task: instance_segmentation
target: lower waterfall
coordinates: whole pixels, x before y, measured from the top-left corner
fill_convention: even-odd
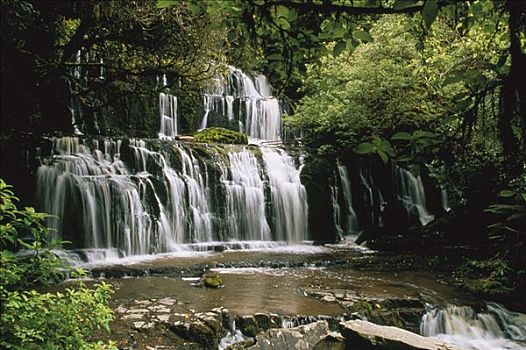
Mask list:
[[[487,350],[522,349],[526,349],[526,315],[524,314],[509,311],[499,304],[488,302],[485,311],[479,312],[468,306],[450,306],[443,308],[437,308],[428,312],[423,316],[421,324],[421,334],[425,336],[435,336],[467,348],[468,349]]]
[[[92,252],[83,252],[84,258],[89,260],[89,256],[103,257],[107,254],[123,256],[163,253],[180,250],[183,244],[238,240],[300,242],[307,239],[307,202],[306,191],[299,178],[300,166],[284,150],[272,147],[226,146],[207,148],[203,145],[196,149],[174,141],[114,140],[80,139],[76,137],[62,137],[53,140],[53,155],[44,159],[37,172],[37,204],[39,209],[54,216],[47,219],[54,236],[71,242],[75,248]]]

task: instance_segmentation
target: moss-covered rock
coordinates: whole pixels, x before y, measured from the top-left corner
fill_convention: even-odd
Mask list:
[[[248,144],[248,139],[246,135],[235,131],[217,127],[209,128],[199,131],[194,134],[194,139],[196,142],[209,143],[240,144]]]
[[[203,282],[205,287],[210,288],[219,288],[223,286],[223,282],[220,276],[216,274],[208,274],[203,276]]]

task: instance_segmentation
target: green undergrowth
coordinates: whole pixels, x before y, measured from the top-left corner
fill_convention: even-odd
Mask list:
[[[117,349],[112,343],[106,343],[91,340],[93,334],[101,330],[109,331],[109,324],[114,315],[108,304],[112,291],[111,286],[105,283],[95,284],[93,289],[87,288],[82,282],[61,292],[41,292],[42,287],[63,280],[68,267],[52,253],[52,248],[64,243],[50,240],[48,229],[44,223],[47,214],[35,212],[34,208],[26,208],[19,210],[15,204],[18,200],[9,186],[0,178],[0,316],[0,349],[69,349],[73,350],[96,349]],[[83,271],[73,272],[73,276],[83,276]]]

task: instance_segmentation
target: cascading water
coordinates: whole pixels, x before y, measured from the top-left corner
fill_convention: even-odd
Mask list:
[[[450,306],[443,308],[436,308],[428,312],[423,316],[421,324],[421,334],[425,336],[433,336],[441,338],[455,344],[471,349],[485,350],[526,349],[526,315],[519,313],[509,311],[499,304],[493,303],[487,303],[485,312],[477,312],[472,308],[468,306]]]
[[[222,118],[228,121],[237,120],[239,124],[239,131],[246,133],[249,137],[268,141],[276,141],[281,140],[281,112],[278,100],[272,96],[270,87],[265,77],[260,75],[253,79],[239,69],[229,66],[230,74],[222,83],[220,79],[216,80],[215,84],[206,91],[204,95],[204,106],[205,112],[201,124],[201,130],[209,126],[209,118],[212,113],[222,116]],[[234,105],[239,107],[235,110]]]
[[[166,74],[164,74],[160,82],[157,78],[157,87],[162,89],[165,91],[159,93],[159,107],[160,125],[159,138],[164,139],[172,139],[178,135],[177,112],[177,97],[169,93],[169,89],[167,87],[168,83]]]
[[[347,169],[344,165],[338,164],[337,168],[339,176],[346,208],[346,234],[352,235],[357,234],[360,230],[356,214],[353,207],[352,200],[351,184]]]
[[[422,180],[420,176],[415,176],[409,171],[398,166],[394,166],[395,179],[397,183],[398,197],[402,202],[409,216],[416,216],[422,225],[425,225],[433,220],[434,216],[429,213],[426,207],[426,199],[425,192]]]
[[[301,184],[300,178],[301,166],[297,168],[292,157],[288,155],[284,150],[267,147],[261,147],[263,158],[267,170],[271,192],[271,196],[273,225],[277,240],[287,240],[287,236],[292,241],[299,242],[306,239],[308,217],[307,198],[306,188]]]
[[[221,174],[220,180],[210,178],[212,171],[187,148],[172,141],[168,150],[154,150],[143,140],[130,140],[125,146],[119,141],[106,140],[102,143],[96,140],[90,142],[73,137],[55,138],[53,157],[45,159],[37,174],[37,199],[40,209],[56,216],[47,220],[56,237],[72,241],[75,247],[90,250],[82,253],[89,259],[89,255],[98,257],[140,255],[181,250],[181,244],[231,240],[273,240],[297,242],[307,239],[307,213],[305,189],[299,181],[299,168],[295,167],[292,158],[279,149],[264,148],[262,162],[247,149],[235,148],[227,152],[228,160],[216,162]],[[121,147],[127,149],[132,156],[126,163],[120,160]]]
[[[222,182],[226,190],[226,207],[227,211],[226,224],[228,232],[237,233],[237,237],[232,238],[252,240],[271,240],[271,231],[266,218],[265,211],[265,185],[263,178],[262,170],[255,156],[247,150],[242,150],[238,152],[228,152],[230,167],[222,166]]]

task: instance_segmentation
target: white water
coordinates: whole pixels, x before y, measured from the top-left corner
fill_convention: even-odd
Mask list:
[[[176,96],[171,95],[168,93],[159,93],[159,103],[160,125],[159,138],[174,138],[178,134],[177,125],[177,100]]]
[[[305,187],[301,184],[300,177],[301,167],[296,167],[294,163],[294,159],[281,149],[268,147],[262,147],[261,150],[268,175],[272,201],[272,214],[275,237],[278,240],[287,240],[295,242],[299,242],[306,239],[308,218],[307,195]]]
[[[266,77],[262,75],[252,78],[237,68],[229,67],[230,73],[226,80],[216,79],[215,84],[208,89],[204,95],[204,105],[205,113],[201,122],[200,128],[203,129],[209,126],[210,113],[216,114],[229,121],[238,120],[239,126],[239,131],[245,133],[252,138],[270,141],[274,141],[281,140],[281,111],[278,100],[272,96],[271,89],[267,81]],[[234,102],[238,100],[238,109],[234,111]]]
[[[398,197],[402,202],[409,216],[416,216],[422,225],[425,225],[433,220],[434,216],[429,213],[426,206],[426,199],[425,192],[422,180],[420,176],[415,176],[409,171],[398,166],[394,167],[395,176],[397,183]]]
[[[120,257],[182,251],[182,244],[232,240],[301,242],[307,238],[307,213],[306,192],[299,179],[300,167],[295,165],[293,159],[282,150],[266,147],[261,148],[263,158],[259,162],[250,148],[234,147],[227,152],[228,160],[217,158],[215,163],[222,175],[219,180],[212,180],[206,161],[199,161],[190,148],[170,141],[168,151],[154,150],[144,141],[131,139],[126,146],[115,140],[81,140],[75,137],[54,138],[52,157],[44,159],[37,172],[37,203],[40,209],[55,216],[47,220],[56,237],[72,241],[75,248],[86,249],[81,255],[85,261],[104,260]],[[132,157],[125,163],[120,159],[123,146]]]
[[[520,313],[512,312],[500,305],[495,303],[487,303],[487,307],[485,311],[481,312],[476,312],[473,308],[466,306],[449,306],[445,308],[436,308],[428,312],[423,316],[421,324],[421,334],[425,336],[434,336],[469,349],[485,350],[526,349],[526,315]]]
[[[343,194],[344,201],[346,206],[346,234],[351,235],[359,233],[360,229],[357,218],[356,214],[353,207],[352,200],[351,184],[347,169],[344,165],[340,164],[337,167]]]
[[[229,232],[235,232],[238,236],[233,238],[241,239],[260,240],[271,240],[271,230],[266,218],[265,209],[265,185],[263,179],[263,172],[255,156],[249,150],[244,149],[238,152],[228,152],[230,167],[222,166],[222,182],[226,190],[226,194],[227,224]]]

